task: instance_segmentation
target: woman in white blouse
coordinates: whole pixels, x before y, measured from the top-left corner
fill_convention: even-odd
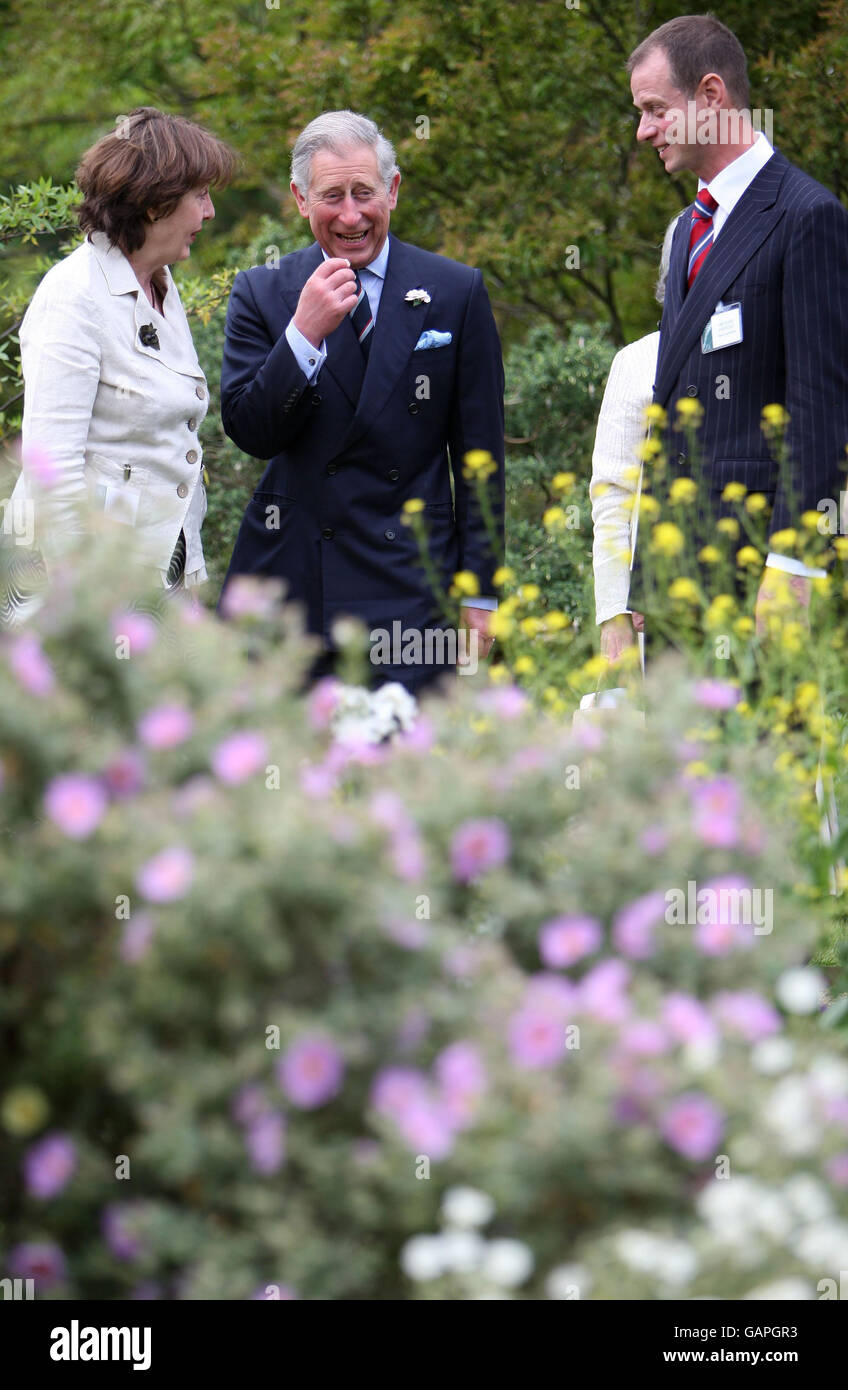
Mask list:
[[[613,662],[633,640],[633,630],[641,621],[640,615],[630,615],[627,605],[630,579],[631,524],[640,466],[637,451],[647,431],[643,412],[652,400],[660,334],[656,331],[622,348],[612,362],[597,424],[590,488],[594,531],[593,561],[597,625],[601,625],[601,653]],[[664,238],[656,296],[658,303],[663,304],[673,233],[678,220],[676,216],[669,224]]]
[[[37,542],[48,568],[86,525],[86,509],[92,506],[132,532],[131,552],[139,563],[158,573],[166,589],[195,585],[207,578],[199,533],[206,508],[199,427],[208,409],[208,390],[169,265],[188,258],[195,238],[214,211],[209,190],[230,180],[236,159],[228,147],[193,122],[149,108],[138,108],[84,155],[75,176],[83,197],[77,216],[87,239],[42,278],[22,323],[20,338],[25,390],[22,436],[23,468],[12,499],[15,506],[33,503]],[[27,607],[26,583],[8,596],[7,619],[19,620]]]

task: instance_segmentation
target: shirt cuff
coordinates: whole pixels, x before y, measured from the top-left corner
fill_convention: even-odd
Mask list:
[[[291,320],[285,331],[285,336],[297,362],[310,384],[316,379],[327,357],[326,340],[322,341],[321,347],[317,348],[309,342]]]
[[[490,611],[496,610],[498,606],[498,601],[497,597],[483,596],[472,598],[462,600],[461,606],[483,609]]]
[[[766,558],[766,566],[795,575],[811,578],[826,577],[826,570],[821,568],[812,568],[793,558],[785,556],[779,553],[769,552]]]

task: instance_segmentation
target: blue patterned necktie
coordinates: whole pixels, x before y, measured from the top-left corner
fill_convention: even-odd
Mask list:
[[[352,322],[365,358],[367,359],[370,349],[372,332],[374,325],[373,317],[367,295],[360,279],[358,272],[354,269],[358,299],[354,307],[349,313]]]

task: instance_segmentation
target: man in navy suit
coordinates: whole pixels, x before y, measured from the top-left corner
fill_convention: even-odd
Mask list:
[[[709,507],[699,520],[701,542],[710,538],[717,518],[733,509],[721,496],[727,482],[741,482],[750,493],[764,493],[770,507],[769,535],[794,525],[824,498],[838,504],[848,443],[848,213],[832,193],[794,166],[751,125],[746,57],[734,34],[712,16],[682,16],[659,27],[633,52],[628,63],[634,102],[641,114],[636,138],[653,146],[667,173],[691,172],[698,177],[698,200],[680,217],[673,241],[662,323],[654,400],[673,414],[679,398],[697,397],[705,412],[697,438],[709,488]],[[791,593],[802,608],[809,603],[811,571],[795,558],[769,553],[757,597],[758,628],[776,585],[775,570],[788,570]],[[761,427],[763,406],[780,403],[790,417],[785,438],[791,476],[784,480]],[[686,436],[671,429],[667,440],[671,475],[692,473]],[[644,575],[633,574],[630,602],[645,602]],[[633,639],[630,624],[624,616],[614,619],[623,643]]]
[[[503,521],[503,369],[498,335],[481,272],[420,249],[388,235],[400,179],[392,146],[366,117],[346,111],[322,114],[300,134],[293,150],[291,187],[301,215],[308,220],[316,243],[284,257],[277,268],[257,267],[237,275],[229,302],[221,381],[222,417],[226,432],[241,449],[268,462],[243,519],[224,586],[239,573],[283,578],[288,598],[304,605],[308,629],[323,638],[326,656],[319,671],[332,665],[334,623],[345,614],[362,619],[371,633],[378,680],[399,680],[413,690],[444,673],[463,646],[425,639],[444,624],[411,527],[401,520],[405,501],[423,500],[429,551],[440,587],[449,591],[456,571],[472,571],[480,589],[462,612],[482,657],[489,652],[494,569],[500,564]],[[461,461],[468,450],[488,450],[497,465],[490,484],[497,537],[490,538]],[[377,632],[403,639],[404,652]]]

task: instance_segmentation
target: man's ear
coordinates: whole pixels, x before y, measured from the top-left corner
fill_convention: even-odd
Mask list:
[[[307,199],[295,183],[292,181],[290,185],[291,190],[297,204],[301,217],[308,218],[309,214]]]
[[[401,175],[398,171],[394,176],[388,192],[388,203],[391,211],[396,207],[398,198],[398,191],[401,179]]]

